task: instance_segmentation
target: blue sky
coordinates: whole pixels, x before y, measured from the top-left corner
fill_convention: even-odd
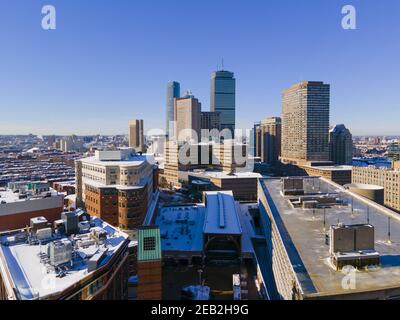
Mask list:
[[[210,75],[224,57],[225,68],[234,72],[237,80],[237,126],[248,129],[256,121],[268,116],[280,115],[282,90],[301,80],[321,80],[331,84],[331,123],[345,123],[354,134],[376,134],[389,135],[400,134],[400,40],[400,2],[396,0],[202,0],[28,0],[0,0],[0,134],[24,133],[47,134],[114,134],[127,132],[128,118],[144,118],[146,129],[165,126],[165,85],[168,80],[180,81],[182,91],[189,89],[201,100],[204,111],[209,109]],[[41,7],[47,4],[55,5],[57,12],[57,30],[45,31],[41,28]],[[341,7],[346,4],[353,4],[357,10],[357,30],[342,30],[341,25]]]

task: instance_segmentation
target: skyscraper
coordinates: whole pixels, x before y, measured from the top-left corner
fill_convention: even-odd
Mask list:
[[[282,151],[281,159],[283,163],[302,164],[318,161],[328,161],[329,157],[329,148],[328,144],[329,126],[330,90],[330,85],[322,82],[312,82],[306,81],[294,85],[284,91],[282,97]]]
[[[348,129],[342,124],[336,124],[329,132],[329,141],[330,161],[331,161],[338,165],[351,165],[353,156],[353,146],[352,135]]]
[[[175,98],[174,113],[175,127],[176,125],[174,136],[176,140],[180,141],[195,140],[195,142],[198,142],[200,138],[200,131],[201,109],[201,103],[192,94],[188,94],[182,98]],[[193,131],[188,131],[191,129]]]
[[[234,137],[235,123],[235,85],[236,81],[234,77],[234,73],[227,71],[217,71],[212,73],[211,86],[210,110],[214,112],[220,112],[220,124],[221,130],[225,129],[229,129]]]
[[[263,120],[260,125],[261,151],[261,161],[270,164],[275,164],[278,160],[281,153],[281,118],[277,117],[270,117]]]
[[[135,151],[142,152],[144,151],[144,143],[143,124],[143,120],[139,119],[129,120],[129,147],[135,149]]]
[[[170,122],[174,121],[174,98],[179,98],[180,96],[180,85],[178,82],[174,81],[170,81],[167,83],[166,96],[166,132],[167,136],[171,137],[172,136],[174,132],[174,128],[170,128]]]
[[[211,131],[215,129],[219,131],[220,129],[220,113],[218,112],[201,112],[201,131],[202,129],[201,136],[202,140],[203,138],[207,140],[211,138]]]
[[[255,122],[252,131],[253,142],[253,147],[254,157],[260,158],[261,156],[261,123],[259,122]]]

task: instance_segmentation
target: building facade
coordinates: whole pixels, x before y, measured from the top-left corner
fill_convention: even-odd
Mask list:
[[[139,119],[129,120],[129,147],[134,149],[139,152],[144,152],[144,129],[143,124],[144,124],[143,120]]]
[[[388,147],[388,157],[394,161],[400,161],[400,143],[390,143]]]
[[[176,140],[182,142],[187,141],[191,141],[198,142],[200,138],[201,107],[201,103],[193,95],[189,95],[189,94],[182,98],[175,98],[174,111],[175,128],[175,132],[174,136]]]
[[[227,71],[217,71],[212,73],[211,84],[210,109],[213,112],[220,112],[220,122],[221,130],[227,129],[231,130],[232,138],[234,137],[235,123],[235,113],[236,103],[235,99],[236,81],[234,77],[234,73]]]
[[[137,266],[138,270],[138,288],[137,292],[138,300],[162,300],[162,263],[160,229],[156,226],[142,226],[138,231],[138,252],[137,256],[138,260]]]
[[[277,117],[269,117],[260,122],[260,134],[259,132],[261,154],[260,155],[262,162],[270,164],[274,164],[278,161],[281,154],[281,118]]]
[[[312,161],[327,161],[329,158],[329,147],[328,143],[329,127],[330,91],[330,85],[322,82],[314,82],[306,81],[294,85],[284,91],[282,97],[282,144],[281,159],[283,163],[302,164]]]
[[[329,149],[330,161],[337,165],[352,165],[353,152],[354,146],[353,147],[352,135],[350,131],[342,124],[338,124],[333,127],[329,132]]]
[[[128,296],[129,256],[128,246],[130,241],[127,234],[118,230],[100,219],[92,216],[91,221],[81,221],[75,212],[69,212],[69,220],[63,220],[63,216],[53,224],[48,224],[43,217],[32,219],[32,221],[45,221],[45,225],[32,223],[29,227],[0,233],[0,300],[126,300]],[[79,227],[79,233],[73,236],[68,228],[69,221],[74,220]],[[103,244],[107,244],[107,250],[102,250]],[[92,255],[84,254],[92,251]],[[39,236],[42,242],[38,241]],[[85,223],[86,227],[82,228]]]
[[[222,143],[213,143],[215,142],[193,144],[185,143],[180,143],[176,141],[168,141],[165,146],[164,165],[164,170],[160,178],[170,187],[181,187],[182,183],[181,172],[191,171],[197,169],[214,169],[222,172],[229,173],[233,172],[239,168],[245,168],[251,164],[247,156],[247,145],[236,143],[232,140],[226,140]]]
[[[203,139],[207,141],[211,139],[212,139],[211,129],[212,130],[216,130],[220,131],[220,113],[218,112],[201,112],[201,137],[202,141]]]
[[[64,204],[64,195],[48,188],[48,184],[41,182],[25,182],[14,183],[10,183],[8,188],[3,191],[0,190],[0,231],[11,230],[19,228],[23,228],[28,225],[31,218],[39,216],[45,217],[48,221],[52,222],[59,218],[60,214],[63,210]],[[41,186],[39,190],[34,186],[40,184]]]
[[[368,167],[353,167],[352,178],[352,183],[359,184],[367,184],[380,186],[384,188],[384,203],[385,205],[398,211],[400,211],[400,169],[394,169],[378,168],[371,166]]]
[[[261,161],[261,122],[257,122],[255,123],[254,124],[252,133],[253,137],[253,141],[254,157],[259,158]]]
[[[323,177],[340,185],[345,185],[351,183],[352,179],[352,166],[345,166],[347,165],[339,166],[317,166],[306,165],[298,167],[303,170],[304,170],[307,175],[317,177]]]
[[[167,136],[171,137],[174,133],[174,129],[170,127],[172,122],[174,121],[174,99],[180,97],[180,83],[175,81],[170,81],[167,83],[166,92],[166,132]]]
[[[132,230],[141,225],[153,199],[153,195],[155,187],[153,183],[153,177],[155,168],[153,164],[149,162],[145,155],[137,155],[132,148],[114,151],[97,151],[94,157],[85,158],[76,161],[76,179],[77,201],[77,206],[84,206],[89,214],[100,218],[115,226],[125,230]]]

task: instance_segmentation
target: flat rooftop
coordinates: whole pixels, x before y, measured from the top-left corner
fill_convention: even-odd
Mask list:
[[[363,291],[377,290],[392,287],[400,287],[400,217],[397,213],[353,193],[334,183],[320,177],[308,177],[304,179],[305,194],[335,194],[348,205],[333,206],[325,209],[326,231],[323,230],[324,209],[316,209],[313,215],[313,209],[294,208],[289,200],[300,196],[284,196],[281,192],[281,180],[275,178],[261,179],[260,184],[266,195],[267,200],[292,265],[304,294],[340,294]],[[330,261],[329,245],[325,245],[325,236],[329,231],[330,225],[335,225],[339,222],[346,225],[359,224],[367,224],[367,212],[369,211],[369,223],[375,227],[375,249],[380,255],[380,266],[368,268],[367,270],[356,270],[356,289],[343,289],[342,282],[344,275],[341,271],[336,271]],[[390,222],[391,242],[388,241],[388,230],[389,216]],[[351,209],[353,203],[353,214]]]
[[[138,166],[147,161],[153,164],[154,160],[154,159],[153,155],[149,154],[145,154],[139,155],[140,154],[136,154],[128,158],[126,158],[122,160],[100,160],[95,156],[79,159],[82,163],[89,164],[105,166]]]
[[[40,253],[46,253],[50,242],[40,245],[38,244],[32,245],[27,242],[11,242],[11,238],[20,232],[16,231],[12,234],[6,233],[0,234],[0,270],[6,287],[15,288],[19,295],[21,300],[42,299],[62,292],[68,288],[77,284],[108,262],[129,236],[97,218],[92,218],[91,221],[92,228],[100,228],[106,232],[107,236],[103,243],[98,246],[95,244],[86,244],[78,247],[75,251],[75,256],[73,259],[73,266],[68,268],[64,277],[58,277],[55,271],[50,268],[40,260]],[[97,254],[101,254],[104,250],[104,258],[100,261],[98,266],[95,270],[88,272],[88,259]],[[82,237],[82,242],[88,239],[84,238],[88,233],[76,235]],[[64,236],[53,239],[56,240],[68,239]],[[8,246],[5,242],[9,242]]]
[[[192,171],[188,173],[189,175],[194,176],[206,177],[222,179],[231,179],[250,178],[262,178],[262,175],[258,173],[252,172],[235,172],[231,174],[229,172],[217,171],[207,171],[195,170],[197,171]]]
[[[310,168],[323,171],[351,171],[353,167],[354,166],[349,165],[345,165],[327,166],[317,166],[305,165],[302,167]]]
[[[52,196],[61,196],[61,193],[59,193],[53,189],[51,187],[48,192],[43,192],[39,194],[32,194],[29,192],[26,193],[26,197],[19,198],[21,197],[19,196],[24,194],[17,192],[13,192],[12,190],[5,188],[0,188],[0,205],[1,207],[1,202],[10,203],[21,202],[38,199],[42,199],[48,197],[48,193]]]
[[[213,194],[207,201],[207,205],[201,204],[174,206],[161,207],[154,223],[159,226],[160,230],[162,251],[188,252],[200,254],[203,250],[203,236],[204,232],[226,234],[242,234],[242,253],[246,254],[254,252],[251,240],[255,235],[252,218],[248,211],[249,205],[242,205],[237,202],[233,202],[224,207],[228,210],[235,210],[234,216],[232,213],[228,214],[227,228],[219,228],[219,214],[215,207],[215,198]],[[232,193],[227,192],[227,197],[232,197]]]
[[[160,231],[162,251],[181,251],[202,252],[203,248],[203,229],[205,213],[205,206],[200,204],[199,205],[177,206],[165,207],[161,208],[154,224],[159,225]]]

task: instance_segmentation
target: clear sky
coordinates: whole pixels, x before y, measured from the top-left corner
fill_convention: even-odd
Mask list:
[[[331,84],[331,123],[344,123],[355,134],[400,135],[400,1],[396,0],[139,0],[0,0],[0,134],[28,133],[41,134],[114,134],[126,132],[129,118],[144,118],[146,130],[153,127],[165,127],[165,85],[168,80],[180,81],[182,91],[189,89],[202,102],[203,110],[209,110],[210,75],[224,57],[225,69],[235,72],[237,83],[237,126],[249,129],[254,122],[268,116],[280,115],[282,90],[301,80],[320,80]],[[341,7],[346,4],[353,4],[357,10],[357,30],[344,30],[341,26]],[[57,11],[57,30],[44,31],[41,27],[42,5],[53,4]]]

